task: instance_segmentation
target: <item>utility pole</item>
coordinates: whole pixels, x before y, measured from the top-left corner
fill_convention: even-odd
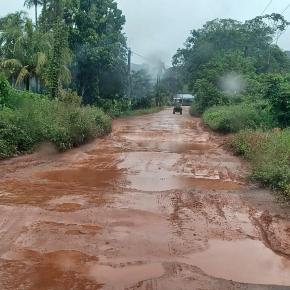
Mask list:
[[[156,98],[157,104],[156,104],[159,108],[160,104],[160,82],[161,76],[160,78],[160,74],[158,71],[157,77],[156,88],[156,92],[157,100]]]
[[[128,98],[130,98],[131,100],[132,95],[131,97],[132,91],[132,86],[131,71],[131,64],[132,52],[131,48],[128,48]]]

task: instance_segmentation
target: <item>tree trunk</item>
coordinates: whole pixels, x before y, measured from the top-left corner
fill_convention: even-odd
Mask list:
[[[30,89],[30,77],[29,75],[26,79],[25,83],[26,89],[28,92]]]
[[[41,19],[42,23],[41,22],[42,26],[41,24],[43,30],[45,31],[43,32],[47,32],[47,0],[43,0],[42,5],[42,10],[41,17],[42,15]]]
[[[35,84],[36,88],[36,93],[39,93],[39,81],[38,77],[35,77],[35,81],[36,85]]]
[[[38,25],[38,10],[37,1],[35,1],[35,22],[36,28]]]
[[[43,12],[46,12],[47,6],[47,0],[43,0]]]

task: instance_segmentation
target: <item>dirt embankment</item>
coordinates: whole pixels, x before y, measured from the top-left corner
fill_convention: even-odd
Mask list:
[[[37,290],[44,289],[62,290],[83,289],[189,289],[287,289],[290,284],[290,220],[288,208],[282,208],[269,193],[246,183],[247,167],[237,158],[222,149],[222,138],[202,128],[199,119],[192,118],[187,114],[181,116],[172,114],[171,110],[165,110],[156,114],[140,117],[116,120],[113,132],[110,136],[64,154],[40,153],[1,162],[0,175],[0,290],[25,289]]]

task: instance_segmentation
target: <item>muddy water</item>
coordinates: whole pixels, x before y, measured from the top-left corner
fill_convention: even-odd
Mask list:
[[[218,277],[241,282],[249,282],[259,284],[275,284],[290,285],[290,277],[289,273],[290,265],[290,260],[282,256],[283,257],[277,255],[263,244],[259,241],[249,239],[247,240],[233,241],[211,240],[209,243],[209,247],[206,251],[193,254],[183,261],[193,264],[203,269],[208,274]]]
[[[113,132],[110,136],[63,154],[58,154],[52,150],[1,162],[0,199],[0,290],[25,289],[37,290],[106,289],[167,289],[287,289],[290,284],[290,224],[289,209],[281,208],[269,193],[246,183],[247,165],[223,149],[224,137],[218,136],[203,128],[199,119],[191,118],[186,112],[183,116],[175,115],[168,109],[156,114],[114,121]]]

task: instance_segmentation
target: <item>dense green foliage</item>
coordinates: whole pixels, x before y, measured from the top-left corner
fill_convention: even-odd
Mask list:
[[[151,79],[145,71],[133,72],[130,76],[127,64],[127,58],[128,50],[123,30],[125,19],[115,0],[24,0],[24,5],[30,8],[35,7],[35,18],[34,23],[24,11],[12,13],[0,18],[0,73],[5,75],[0,77],[0,120],[1,126],[0,141],[1,145],[0,156],[6,157],[23,152],[29,151],[42,142],[51,142],[60,150],[68,149],[83,143],[94,136],[102,135],[110,131],[110,118],[96,107],[102,108],[111,117],[121,116],[133,110],[147,109],[143,113],[151,110],[158,105],[162,106],[163,95],[156,92]]]
[[[204,112],[203,117],[203,121],[211,128],[216,131],[227,133],[234,133],[244,129],[272,128],[274,121],[268,104],[264,102],[265,103],[242,103],[234,105],[226,106],[211,107]]]
[[[253,131],[242,131],[231,138],[231,145],[235,152],[240,155],[244,155],[251,163],[253,168],[252,177],[255,180],[263,184],[281,192],[289,201],[290,197],[290,166],[289,162],[290,156],[290,133],[289,129],[281,131],[279,130],[275,130],[271,132]]]
[[[172,61],[178,70],[183,80],[189,87],[196,96],[193,111],[200,114],[212,106],[227,105],[243,101],[243,97],[247,98],[251,96],[253,101],[262,97],[267,97],[261,90],[260,82],[266,77],[259,77],[268,74],[275,74],[282,75],[290,71],[290,62],[288,57],[276,44],[276,40],[280,33],[286,29],[288,22],[279,14],[260,16],[243,23],[230,19],[219,19],[206,23],[201,29],[193,30],[186,43],[185,48],[179,50]]]
[[[290,125],[290,74],[283,74],[285,75],[278,74],[266,75],[265,89],[265,93],[264,98],[268,100],[271,105],[271,112],[277,121],[280,127],[286,127]]]
[[[122,30],[125,23],[125,18],[122,13],[118,8],[116,2],[112,0],[83,0],[77,1],[77,5],[73,7],[71,14],[69,36],[70,47],[73,53],[73,66],[72,70],[77,91],[83,98],[85,103],[102,105],[102,99],[112,99],[117,95],[124,95],[126,90],[127,80],[126,53],[126,42]]]
[[[144,98],[151,94],[154,89],[151,78],[145,71],[137,71],[132,73],[130,77],[128,73],[127,58],[128,50],[123,30],[125,19],[115,0],[26,0],[25,5],[29,7],[35,6],[35,23],[23,11],[9,14],[0,19],[0,69],[7,77],[11,85],[19,89],[49,94],[53,98],[58,98],[62,89],[73,89],[81,97],[84,104],[96,105],[106,109],[110,103],[117,108],[111,111],[121,110],[126,100],[121,100],[131,97],[135,99]],[[131,93],[129,96],[129,79],[131,79]]]
[[[78,102],[68,102],[57,100],[51,100],[46,97],[23,91],[18,91],[10,87],[7,81],[1,78],[0,83],[1,108],[0,113],[0,158],[5,158],[34,149],[37,145],[43,142],[48,142],[54,144],[58,150],[64,150],[72,148],[79,145],[96,136],[101,136],[111,131],[111,119],[98,108],[90,107],[81,107]]]

